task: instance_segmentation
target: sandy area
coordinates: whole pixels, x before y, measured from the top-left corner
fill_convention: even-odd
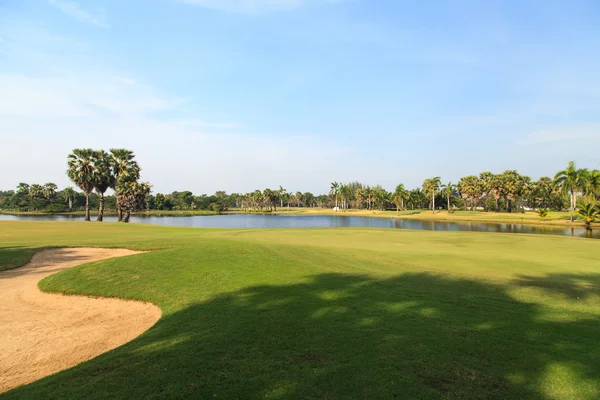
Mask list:
[[[35,255],[29,263],[21,268],[0,272],[0,393],[74,366],[131,341],[156,323],[161,315],[160,309],[153,305],[141,302],[41,293],[36,284],[45,277],[67,268],[98,260],[135,254],[132,250],[73,248],[45,250]]]

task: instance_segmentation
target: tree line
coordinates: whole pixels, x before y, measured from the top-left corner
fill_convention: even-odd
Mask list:
[[[482,209],[486,212],[523,212],[527,209],[553,211],[570,210],[572,222],[576,210],[586,221],[595,220],[600,212],[598,206],[600,198],[600,171],[580,168],[573,162],[552,177],[545,176],[534,181],[530,177],[519,174],[516,170],[508,170],[501,173],[484,172],[463,177],[455,184],[451,182],[443,183],[440,177],[427,178],[420,187],[409,190],[401,183],[391,193],[379,185],[372,186],[357,182],[342,183],[332,182],[327,193],[316,195],[309,192],[289,191],[281,186],[277,189],[256,190],[252,192],[227,194],[224,190],[211,195],[195,195],[190,191],[150,194],[150,186],[146,183],[138,183],[140,169],[131,150],[112,149],[110,153],[88,149],[75,149],[69,157],[68,176],[83,192],[83,196],[69,188],[58,192],[55,184],[37,185],[20,184],[16,191],[0,192],[0,204],[7,209],[38,209],[43,208],[47,211],[62,211],[67,201],[70,209],[75,205],[86,210],[88,220],[90,204],[98,207],[98,219],[102,220],[105,203],[118,212],[120,220],[128,221],[131,212],[141,209],[152,210],[208,210],[218,213],[232,208],[255,212],[276,211],[278,207],[309,207],[332,208],[343,212],[349,209],[384,210],[393,208],[398,212],[405,210],[429,209],[434,212],[443,208],[451,212],[457,209],[471,210]],[[103,196],[109,187],[115,190],[115,197]]]

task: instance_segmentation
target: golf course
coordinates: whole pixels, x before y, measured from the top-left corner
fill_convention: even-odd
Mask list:
[[[386,398],[433,399],[597,399],[600,395],[600,265],[600,246],[592,239],[515,234],[367,229],[197,229],[111,223],[0,221],[0,272],[0,281],[46,248],[105,248],[133,250],[137,253],[76,266],[41,279],[39,287],[43,292],[143,301],[160,307],[161,318],[149,329],[126,344],[72,368],[1,394],[6,399],[124,398],[135,399],[171,398],[362,399]]]

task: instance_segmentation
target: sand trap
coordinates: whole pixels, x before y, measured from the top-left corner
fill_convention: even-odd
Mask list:
[[[41,293],[36,284],[45,277],[67,268],[98,260],[135,254],[129,250],[73,248],[45,250],[35,255],[29,264],[17,269],[0,272],[0,393],[74,366],[131,341],[156,323],[161,315],[160,309],[153,305],[140,302]]]

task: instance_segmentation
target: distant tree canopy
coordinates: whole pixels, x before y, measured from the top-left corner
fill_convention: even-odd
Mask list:
[[[309,192],[294,191],[283,188],[258,190],[247,193],[227,193],[221,189],[212,195],[203,194],[197,195],[188,190],[150,195],[150,185],[138,182],[140,169],[131,150],[114,149],[109,153],[83,149],[70,157],[70,165],[76,165],[79,170],[70,173],[82,193],[70,188],[59,190],[54,183],[36,184],[20,183],[15,190],[0,191],[0,208],[18,211],[34,211],[57,212],[86,209],[86,189],[89,207],[117,211],[123,220],[128,220],[130,213],[140,209],[153,210],[206,210],[218,213],[231,209],[262,212],[267,211],[277,211],[277,207],[314,207],[329,208],[338,207],[341,212],[350,209],[383,210],[447,209],[452,210],[458,208],[498,212],[522,212],[527,209],[570,210],[573,216],[577,208],[588,203],[597,208],[600,197],[600,170],[578,169],[573,162],[553,177],[541,177],[536,181],[513,170],[496,173],[488,172],[462,177],[457,184],[445,183],[438,177],[425,179],[421,187],[409,190],[402,184],[398,184],[394,192],[389,192],[379,185],[371,186],[357,181],[348,183],[332,182],[327,193],[316,195]],[[103,196],[108,188],[115,188],[116,196]],[[92,175],[89,179],[82,176],[88,169]]]

